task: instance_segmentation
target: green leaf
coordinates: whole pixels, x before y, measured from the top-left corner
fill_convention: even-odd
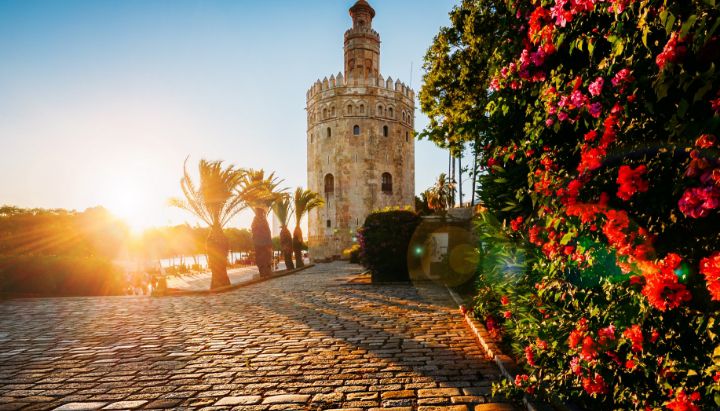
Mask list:
[[[686,113],[689,106],[688,102],[684,99],[681,99],[681,100],[678,106],[677,116],[680,118],[684,117]]]
[[[682,25],[680,35],[681,39],[682,38],[686,37],[689,31],[697,20],[697,15],[691,15],[686,22]]]
[[[566,245],[573,239],[575,235],[573,232],[569,232],[563,236],[559,244]]]
[[[669,13],[669,15],[665,24],[665,29],[667,34],[669,35],[672,31],[674,24],[676,20],[675,16],[671,13]]]
[[[701,88],[697,90],[693,98],[693,103],[694,103],[701,100],[707,93],[712,87],[712,83],[710,82],[706,82]]]

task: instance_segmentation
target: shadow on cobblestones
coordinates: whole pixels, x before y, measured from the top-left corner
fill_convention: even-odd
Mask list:
[[[0,409],[53,409],[66,403],[99,403],[128,408],[196,408],[218,405],[218,409],[262,410],[279,409],[320,409],[338,407],[369,409],[374,407],[470,404],[488,401],[489,387],[498,372],[492,363],[483,358],[481,351],[440,288],[400,285],[376,286],[343,285],[341,280],[361,268],[338,263],[319,266],[298,274],[247,287],[225,294],[201,297],[172,297],[160,299],[129,297],[15,300],[0,302]]]

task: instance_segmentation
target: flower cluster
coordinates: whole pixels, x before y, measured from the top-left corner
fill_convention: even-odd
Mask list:
[[[714,135],[708,134],[703,134],[695,142],[696,149],[691,151],[690,156],[691,160],[685,173],[686,177],[696,178],[700,181],[701,185],[697,187],[693,187],[686,189],[678,203],[678,205],[682,213],[691,218],[703,218],[708,216],[712,212],[720,207],[720,160],[703,154],[700,150],[711,149],[717,146],[717,139]]]
[[[674,32],[664,47],[663,51],[656,56],[656,63],[659,69],[662,71],[668,63],[675,63],[685,55],[687,50],[684,44],[684,39],[680,38],[678,33]]]
[[[642,177],[647,172],[647,168],[644,164],[639,166],[634,169],[625,165],[620,167],[617,182],[619,186],[617,193],[618,197],[626,201],[631,199],[636,193],[640,193],[647,192],[649,187],[649,182]]]

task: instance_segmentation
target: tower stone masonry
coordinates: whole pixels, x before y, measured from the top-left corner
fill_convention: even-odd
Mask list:
[[[325,207],[310,211],[308,236],[310,255],[316,261],[340,256],[343,250],[356,243],[357,229],[362,226],[367,215],[375,210],[391,206],[414,206],[414,142],[415,92],[401,82],[380,75],[380,36],[371,26],[376,11],[364,0],[359,0],[350,10],[353,26],[344,34],[344,72],[316,82],[307,93],[307,144],[308,188],[322,195],[326,202]]]

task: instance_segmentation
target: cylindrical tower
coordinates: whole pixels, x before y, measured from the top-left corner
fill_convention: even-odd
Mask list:
[[[360,0],[349,10],[354,26],[345,33],[345,71],[316,82],[307,93],[307,119],[308,187],[322,195],[326,202],[325,207],[311,211],[309,218],[309,232],[308,236],[311,259],[322,260],[339,256],[343,250],[356,242],[356,232],[371,211],[391,206],[414,206],[414,92],[398,80],[385,79],[379,74],[380,48],[379,34],[371,29],[375,11],[365,0]]]

